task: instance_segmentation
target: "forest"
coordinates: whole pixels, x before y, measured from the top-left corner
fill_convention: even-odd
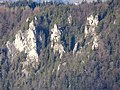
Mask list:
[[[32,1],[22,0],[24,1],[10,2],[6,2],[0,3],[0,90],[119,90],[120,88],[120,4],[119,0],[107,0],[106,2],[102,2],[99,0],[95,2],[88,3],[85,1],[78,5],[72,4],[67,4],[55,2],[56,3],[50,2],[37,3]],[[18,51],[14,44],[19,31],[21,31],[21,35],[23,34],[25,40],[29,34],[30,29],[30,24],[34,28],[35,27],[34,35],[35,45],[35,49],[38,56],[38,62],[33,66],[31,65],[35,62],[30,63],[24,67],[21,63],[27,61],[29,54],[24,51]],[[64,49],[64,53],[62,53],[62,57],[60,59],[60,53],[58,50],[55,54],[54,48],[55,47],[51,48],[51,44],[52,40],[51,41],[52,30],[57,24],[57,28],[60,32],[59,33],[60,37],[58,43],[60,45],[62,45]],[[86,28],[91,28],[87,21],[91,15],[97,19],[98,23],[96,26],[91,26],[92,28],[95,27],[95,33],[91,34],[85,36],[85,32]],[[95,35],[99,37],[98,43],[99,47],[95,50],[95,45],[92,51],[92,39],[94,44]],[[33,26],[29,23],[34,20],[34,24]],[[23,74],[23,70],[26,70],[27,74]],[[30,45],[28,40],[26,45]],[[10,42],[7,47],[8,40]],[[55,45],[56,42],[52,43]],[[8,46],[11,48],[9,50]],[[29,18],[29,20],[26,19]]]

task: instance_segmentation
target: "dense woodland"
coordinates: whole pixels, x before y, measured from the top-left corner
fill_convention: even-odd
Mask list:
[[[105,2],[93,2],[91,3],[83,2],[79,5],[59,3],[51,3],[53,2],[46,3],[24,2],[20,2],[20,1],[12,3],[8,2],[2,3],[0,5],[0,90],[119,90],[120,88],[120,4],[119,0],[109,0]],[[29,28],[25,18],[29,17],[32,19],[35,15],[39,21],[36,27],[37,33],[42,36],[42,43],[37,46],[37,53],[38,51],[40,61],[39,68],[36,70],[30,67],[28,69],[31,73],[29,77],[27,78],[21,76],[21,70],[22,66],[20,62],[26,59],[25,53],[19,53],[15,60],[11,61],[8,56],[8,52],[6,47],[6,43],[8,40],[12,42],[15,38],[15,34],[20,30],[24,31]],[[82,51],[78,56],[74,56],[72,53],[75,44],[77,40],[82,39],[82,41],[78,49],[86,43],[86,40],[84,40],[84,27],[86,20],[87,16],[91,15],[91,14],[99,16],[99,26],[96,30],[98,34],[101,34],[100,39],[101,43],[99,49],[92,51],[89,46],[85,47]],[[50,30],[56,22],[62,33],[61,39],[65,49],[66,53],[64,54],[62,59],[53,54],[53,52],[50,48]],[[72,17],[72,22],[70,25],[67,20],[67,19],[70,14]],[[57,70],[59,64],[66,62],[66,65],[61,66],[59,72]],[[116,20],[116,24],[113,24],[115,20]],[[36,38],[40,38],[37,35]],[[87,57],[89,53],[89,58]],[[36,43],[40,43],[39,41]]]

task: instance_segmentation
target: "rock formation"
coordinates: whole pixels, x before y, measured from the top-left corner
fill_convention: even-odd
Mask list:
[[[95,30],[98,25],[99,20],[98,22],[98,16],[96,14],[95,18],[93,15],[89,15],[91,16],[87,17],[87,23],[86,21],[85,32],[84,30],[85,34],[85,38],[86,37],[89,35],[94,35],[95,34]]]
[[[87,17],[87,21],[85,27],[84,34],[85,32],[85,38],[87,38],[87,36],[92,36],[92,37],[91,41],[93,38],[93,42],[92,49],[93,50],[97,49],[99,45],[98,46],[99,36],[97,36],[96,30],[95,32],[97,25],[98,27],[99,20],[98,22],[98,17],[96,14],[95,18],[93,15],[89,15],[91,16]]]
[[[13,41],[13,44],[17,50],[21,52],[24,51],[27,55],[27,61],[33,62],[35,62],[33,61],[38,62],[38,55],[36,51],[36,43],[35,30],[34,21],[31,21],[30,25],[29,23],[29,29],[24,33],[23,34],[20,30],[15,36],[15,41]]]
[[[92,39],[95,39],[93,41],[92,50],[98,49],[99,43],[98,45],[99,38],[100,37],[96,36]]]
[[[78,46],[79,42],[76,42],[76,43],[73,50],[73,56],[78,49]]]
[[[15,51],[19,51],[21,53],[23,52],[27,55],[26,60],[26,61],[21,62],[23,66],[23,71],[22,71],[25,75],[26,73],[25,73],[23,72],[27,72],[27,73],[27,75],[24,76],[28,76],[28,74],[27,69],[26,71],[25,66],[29,66],[30,64],[34,69],[36,64],[36,63],[40,62],[38,60],[38,54],[36,48],[36,31],[33,19],[29,24],[29,29],[27,30],[23,33],[21,30],[19,31],[18,32],[15,36],[15,40],[11,43],[8,41],[6,45],[9,51],[10,55],[11,53],[12,58],[15,54],[13,56],[13,54],[15,50],[13,52],[13,48],[11,47],[13,47],[17,50]]]
[[[70,14],[68,17],[68,23],[71,24],[72,22],[72,16]]]
[[[64,52],[65,54],[65,51],[63,45],[62,45],[60,40],[61,34],[61,33],[58,29],[56,24],[54,24],[54,28],[52,29],[51,30],[52,34],[51,32],[51,40],[50,38],[51,42],[51,48],[53,48],[54,53],[58,52],[60,54],[60,58],[62,58],[63,54]]]

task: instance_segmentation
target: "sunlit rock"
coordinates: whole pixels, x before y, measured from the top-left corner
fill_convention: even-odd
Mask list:
[[[116,20],[114,20],[113,24],[116,24]]]
[[[58,72],[60,69],[61,63],[60,65],[59,63],[57,70]]]
[[[70,14],[68,17],[68,23],[71,24],[72,22],[72,16]]]
[[[15,39],[13,43],[13,44],[17,50],[19,50],[21,53],[23,51],[26,45],[26,42],[25,37],[24,37],[22,32],[20,31],[15,35]]]
[[[18,32],[15,36],[15,40],[11,43],[8,41],[6,44],[7,47],[12,56],[12,57],[16,55],[12,53],[16,52],[15,51],[14,49],[14,51],[12,50],[14,45],[14,48],[21,53],[25,53],[27,56],[26,55],[26,60],[20,63],[22,64],[24,69],[23,70],[22,72],[26,75],[24,76],[28,76],[28,72],[26,71],[25,67],[31,65],[31,67],[35,68],[36,63],[40,62],[37,60],[39,60],[38,58],[38,54],[36,48],[37,48],[36,45],[36,31],[33,19],[29,24],[29,29],[27,30],[23,33],[21,30],[19,31]]]
[[[87,21],[85,27],[84,34],[85,32],[85,38],[87,38],[87,36],[92,36],[91,41],[93,38],[92,44],[93,42],[92,49],[93,50],[98,49],[99,45],[98,43],[99,39],[99,36],[98,38],[97,34],[95,30],[96,30],[96,27],[98,27],[99,20],[98,19],[98,15],[97,15],[94,17],[93,15],[89,15],[91,16],[87,17]],[[89,41],[88,43],[90,43]]]
[[[29,22],[30,20],[30,18],[28,18],[27,17],[26,22]]]
[[[77,42],[74,47],[73,51],[73,55],[74,55],[78,48],[78,42]]]
[[[97,14],[94,18],[93,15],[89,15],[91,16],[87,17],[87,21],[85,27],[84,34],[85,32],[85,36],[86,38],[89,34],[92,35],[95,33],[95,30],[98,25],[99,20],[98,22],[98,18]]]
[[[24,33],[23,34],[20,30],[15,36],[15,42],[14,40],[13,44],[17,50],[21,51],[19,52],[25,51],[23,52],[27,53],[27,61],[29,61],[34,62],[32,61],[38,62],[38,55],[36,51],[36,41],[35,30],[34,21],[31,21],[30,25],[29,23],[29,29]]]
[[[97,35],[96,37],[94,37],[92,48],[92,50],[94,50],[98,49],[98,43],[99,39]]]
[[[51,30],[51,40],[50,38],[51,42],[51,48],[53,48],[54,53],[58,52],[60,54],[60,58],[62,58],[63,54],[64,52],[65,54],[65,51],[63,45],[62,45],[60,40],[61,34],[61,33],[58,29],[56,24],[54,24],[54,28],[52,29]]]

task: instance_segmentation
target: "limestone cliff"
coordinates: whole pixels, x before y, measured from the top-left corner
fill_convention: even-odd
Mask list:
[[[27,77],[28,75],[28,73],[26,69],[25,70],[25,66],[33,65],[32,66],[34,69],[36,65],[36,63],[40,62],[38,60],[38,54],[36,48],[36,31],[33,19],[29,24],[29,29],[27,30],[23,33],[21,30],[17,32],[17,34],[15,36],[15,40],[11,43],[8,41],[6,45],[10,54],[11,54],[12,58],[14,58],[12,57],[16,55],[12,53],[16,52],[14,51],[12,47],[14,47],[19,53],[24,52],[27,56],[25,61],[21,62],[23,65],[23,71],[22,71]]]
[[[87,38],[87,36],[91,36],[92,38],[90,39],[94,41],[91,42],[93,43],[92,47],[92,51],[93,50],[98,48],[98,46],[99,37],[96,32],[96,27],[98,27],[99,20],[98,19],[98,15],[97,15],[94,17],[93,15],[89,15],[91,16],[87,17],[87,19],[84,32],[85,34],[85,38]]]
[[[38,62],[38,56],[36,50],[36,43],[35,30],[34,21],[31,21],[29,25],[29,29],[24,33],[23,33],[20,31],[16,34],[15,39],[15,41],[13,41],[13,46],[14,44],[15,48],[21,52],[24,51],[26,54],[27,52],[27,61],[34,62]]]
[[[98,19],[98,15],[97,15],[94,17],[93,15],[89,15],[91,16],[88,16],[86,22],[84,32],[84,40],[78,40],[75,45],[73,51],[73,56],[77,50],[78,44],[79,43],[84,42],[84,45],[82,45],[81,44],[80,49],[77,53],[78,54],[79,52],[80,54],[82,50],[87,47],[90,46],[92,50],[94,50],[98,49],[99,45],[99,34],[97,34],[96,30],[98,26],[99,20]],[[89,45],[92,44],[92,47]]]
[[[60,58],[62,58],[63,54],[64,52],[65,54],[65,51],[63,45],[62,45],[60,40],[61,34],[61,33],[58,29],[56,24],[54,24],[54,28],[52,29],[51,30],[52,34],[51,32],[51,40],[50,38],[51,42],[51,48],[53,48],[54,53],[58,52],[60,54]]]

